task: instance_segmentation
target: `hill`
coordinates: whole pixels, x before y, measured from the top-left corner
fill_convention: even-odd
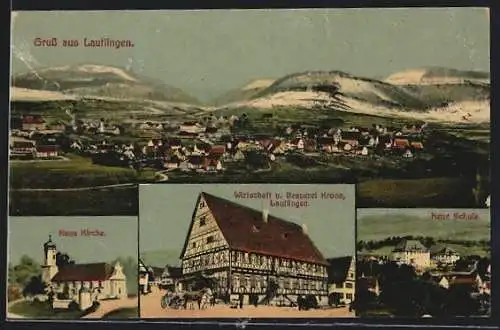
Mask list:
[[[397,85],[378,80],[355,76],[341,71],[307,71],[286,76],[278,80],[249,99],[244,101],[234,102],[226,105],[218,110],[228,110],[233,111],[243,108],[262,110],[290,108],[315,109],[349,112],[359,114],[393,118],[403,118],[422,121],[473,124],[489,122],[489,85],[469,81],[459,84],[455,84],[452,88],[448,86],[434,85],[423,88],[418,86]]]
[[[368,215],[358,214],[357,226],[358,230],[357,234],[358,240],[382,240],[391,236],[431,236],[435,238],[445,239],[466,240],[490,240],[490,218],[488,210],[476,210],[476,213],[480,214],[479,220],[470,221],[464,220],[446,220],[440,221],[431,219],[431,209],[427,212],[423,211],[419,215],[391,210],[391,213],[387,213],[376,215]],[[455,211],[461,212],[459,209]]]
[[[215,99],[212,103],[216,105],[222,105],[230,103],[239,101],[243,101],[251,99],[274,83],[274,80],[270,79],[258,79],[250,82],[241,88],[238,88],[230,91]]]
[[[167,264],[173,266],[180,266],[180,261],[179,257],[181,252],[179,250],[175,250],[160,250],[140,252],[140,257],[147,265],[157,267],[163,267]]]
[[[164,119],[182,117],[189,118],[190,114],[198,113],[203,110],[201,107],[189,104],[143,99],[126,99],[107,97],[96,97],[90,96],[80,97],[73,95],[69,95],[54,91],[35,90],[15,87],[11,87],[11,114],[16,115],[40,114],[48,119],[61,120],[66,121],[70,120],[68,113],[76,113],[80,119],[94,119],[103,118],[124,121],[145,119],[152,120],[153,118]]]
[[[25,73],[16,75],[12,77],[12,86],[31,90],[56,91],[68,95],[106,97],[129,99],[144,99],[164,101],[194,104],[201,104],[197,99],[187,94],[178,88],[167,85],[160,81],[139,75],[129,70],[122,68],[110,66],[90,64],[83,64],[79,65],[69,65],[57,67],[49,67],[41,68]]]
[[[490,73],[486,72],[458,70],[449,68],[437,67],[431,67],[429,68],[419,68],[406,70],[394,73],[385,79],[385,82],[397,85],[426,85],[461,84],[470,82],[484,84],[490,84]]]

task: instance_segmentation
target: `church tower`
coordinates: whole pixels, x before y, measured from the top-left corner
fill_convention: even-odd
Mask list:
[[[56,260],[57,250],[56,246],[51,239],[51,235],[49,235],[48,241],[44,243],[43,248],[44,246],[44,261],[42,267],[42,280],[47,283],[53,278],[58,271]]]

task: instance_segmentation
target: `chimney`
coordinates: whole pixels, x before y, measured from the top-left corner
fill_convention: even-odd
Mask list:
[[[306,224],[302,224],[302,231],[306,236],[308,233],[307,225]]]
[[[267,223],[268,222],[268,218],[269,212],[267,209],[264,209],[262,212],[262,219],[264,223]]]

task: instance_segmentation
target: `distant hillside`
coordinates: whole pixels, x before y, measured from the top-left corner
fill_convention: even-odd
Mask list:
[[[489,84],[490,78],[490,73],[478,71],[468,71],[439,67],[433,67],[429,68],[422,68],[406,70],[392,74],[385,79],[386,82],[397,85],[410,85],[433,84],[458,84],[470,82],[483,83]]]
[[[362,240],[366,241],[373,240],[382,240],[388,237],[395,236],[405,236],[409,235],[416,236],[430,236],[441,239],[474,240],[490,239],[490,219],[488,211],[479,210],[477,213],[481,214],[480,220],[469,221],[463,220],[446,220],[440,221],[432,220],[429,214],[422,213],[422,217],[413,215],[397,214],[372,215],[358,216],[358,240]]]
[[[173,266],[180,266],[180,261],[179,257],[181,252],[180,250],[156,250],[154,251],[146,251],[140,253],[141,258],[147,265],[152,266],[159,267],[163,267],[167,264]]]
[[[308,72],[297,73],[286,76],[276,81],[271,85],[256,96],[257,98],[282,92],[317,92],[330,94],[330,96],[337,95],[369,103],[416,109],[422,109],[426,108],[427,104],[400,87],[372,79],[354,76],[341,71],[306,71]]]
[[[230,91],[215,99],[212,103],[215,105],[222,105],[234,102],[248,100],[254,97],[260,92],[264,90],[274,83],[274,80],[270,79],[257,79],[259,80],[254,80],[245,85],[244,87],[235,89]]]
[[[489,84],[485,83],[467,81],[450,85],[397,85],[378,80],[355,76],[341,71],[308,71],[289,75],[277,80],[268,87],[260,91],[246,100],[233,102],[218,108],[227,113],[233,112],[238,113],[238,109],[272,110],[297,108],[314,110],[319,108],[325,110],[338,111],[392,118],[404,118],[431,122],[470,123],[486,123],[490,121],[489,110]]]
[[[26,73],[16,75],[12,77],[12,86],[33,90],[56,91],[66,94],[84,96],[91,96],[136,99],[144,99],[196,104],[201,104],[197,99],[187,94],[178,88],[167,85],[160,81],[139,75],[131,71],[121,68],[110,66],[87,64],[80,65],[69,65],[57,67],[50,67],[42,68]]]

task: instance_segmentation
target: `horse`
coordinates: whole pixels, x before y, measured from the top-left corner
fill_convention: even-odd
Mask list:
[[[197,303],[199,309],[203,309],[206,308],[210,300],[212,294],[210,289],[209,288],[205,288],[197,291],[185,292],[181,295],[184,303],[183,305],[184,309],[188,309],[188,305],[190,309],[194,309],[195,303]]]

